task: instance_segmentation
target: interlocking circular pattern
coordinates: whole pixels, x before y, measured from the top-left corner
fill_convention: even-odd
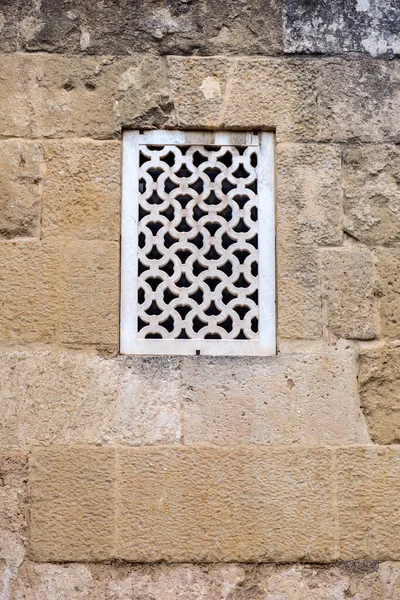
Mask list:
[[[140,146],[138,244],[138,338],[185,339],[258,339],[258,234],[257,147],[218,146]]]

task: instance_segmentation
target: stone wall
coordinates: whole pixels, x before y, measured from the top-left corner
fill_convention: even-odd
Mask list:
[[[0,2],[0,584],[0,600],[192,600],[398,600],[400,592],[400,380],[400,115],[399,18],[396,0],[307,1],[303,0],[170,0],[120,1],[52,0],[13,2]],[[147,128],[274,130],[276,135],[277,281],[278,355],[270,358],[136,357],[118,356],[121,133],[124,128]]]

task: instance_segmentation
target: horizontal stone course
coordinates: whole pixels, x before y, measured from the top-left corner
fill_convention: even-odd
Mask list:
[[[276,129],[277,140],[289,142],[351,142],[398,143],[400,139],[399,100],[397,92],[400,76],[397,60],[387,61],[366,58],[359,60],[336,58],[317,59],[273,58],[169,57],[165,59],[148,54],[134,54],[130,57],[94,56],[83,57],[39,54],[5,54],[0,67],[0,99],[3,110],[0,116],[0,136],[41,137],[88,137],[103,139],[120,137],[123,128],[244,129]]]
[[[400,552],[397,514],[400,508],[399,481],[400,449],[375,446],[320,447],[266,446],[256,447],[168,446],[134,448],[53,447],[34,449],[30,469],[31,511],[30,534],[30,551],[34,560],[87,561],[119,559],[134,562],[232,562],[286,562],[295,561],[327,563],[337,560],[398,560]]]

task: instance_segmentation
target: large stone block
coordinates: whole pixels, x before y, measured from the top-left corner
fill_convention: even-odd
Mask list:
[[[42,144],[38,143],[24,142],[20,140],[5,140],[0,142],[0,170],[2,174],[0,181],[0,238],[11,239],[17,237],[34,237],[39,235],[40,223],[41,182],[44,172],[44,153]]]
[[[210,443],[215,444],[321,444],[334,445],[360,443],[368,443],[364,422],[359,410],[356,386],[356,358],[352,352],[337,353],[281,355],[277,357],[260,359],[185,359],[181,365],[183,408],[183,439],[186,444]]]
[[[320,272],[317,252],[315,246],[311,245],[297,246],[286,244],[278,236],[277,255],[277,304],[278,338],[294,338],[313,339],[322,337],[322,318]]]
[[[253,128],[276,129],[278,139],[309,140],[315,138],[318,129],[316,97],[316,87],[317,69],[316,64],[293,60],[285,61],[274,59],[248,59],[228,60],[220,58],[181,58],[169,57],[168,61],[170,82],[177,113],[179,126],[185,128],[206,128],[221,127],[234,129]]]
[[[117,518],[117,558],[138,562],[170,561],[177,562],[240,561],[309,561],[326,562],[332,560],[334,527],[331,461],[331,451],[323,449],[263,448],[158,448],[123,449],[119,452]]]
[[[359,383],[359,388],[361,405],[368,424],[370,435],[375,442],[381,444],[400,444],[400,347],[387,347],[381,350],[367,351],[360,354]]]
[[[31,0],[20,3],[8,2],[2,2],[0,15],[3,28],[0,48],[4,51],[21,50],[71,53],[109,54],[120,55],[146,51],[177,54],[265,53],[270,54],[278,53],[282,45],[281,0],[252,0],[251,5],[238,5],[237,0],[206,0],[202,3],[173,0],[167,4],[162,0],[148,0],[132,4],[126,0],[115,3],[111,0],[104,0],[94,9],[90,0],[72,0],[67,4],[55,3],[51,0],[42,0],[39,4]]]
[[[393,339],[400,339],[400,248],[391,247],[393,248],[380,248],[376,250],[377,260],[378,282],[378,287],[380,296],[380,304],[381,326],[383,335]]]
[[[120,195],[121,148],[119,142],[103,142],[74,140],[46,142],[46,173],[43,184],[42,229],[44,238],[53,238],[97,239],[118,241],[120,234]]]
[[[92,344],[114,347],[118,345],[119,297],[119,244],[112,242],[87,242],[79,241],[68,244],[64,250],[62,276],[61,309],[60,334],[62,343],[72,345]]]
[[[31,459],[30,470],[30,493],[31,501],[30,524],[30,549],[33,559],[41,561],[81,561],[100,560],[110,558],[112,551],[114,531],[115,450],[103,448],[60,447],[34,448]]]
[[[114,438],[119,443],[139,445],[143,444],[164,443],[178,443],[181,435],[181,377],[178,359],[171,357],[131,357],[125,356],[118,359],[120,371],[120,380],[114,425]]]
[[[340,560],[374,559],[379,560],[400,560],[400,523],[398,517],[400,509],[400,451],[398,447],[385,448],[372,446],[368,448],[356,447],[337,450],[338,476],[339,557]]]
[[[307,52],[322,54],[341,54],[345,52],[364,52],[373,56],[398,54],[400,47],[400,38],[399,33],[400,19],[396,0],[372,0],[342,3],[323,0],[316,2],[310,2],[306,0],[285,0],[284,5],[284,47],[285,51],[294,53]]]
[[[173,107],[170,99],[166,70],[163,60],[145,54],[119,59],[111,57],[82,57],[14,54],[5,57],[0,68],[0,98],[3,109],[0,119],[0,135],[31,137],[89,137],[102,139],[120,137],[122,127],[161,127],[174,121],[170,119]]]
[[[338,337],[369,340],[375,338],[377,331],[377,318],[375,312],[374,292],[375,288],[375,279],[371,252],[364,249],[342,248],[344,249],[327,249],[322,251],[322,265],[323,295],[326,306],[326,324],[329,331]]]
[[[400,81],[399,61],[387,61],[372,59],[354,60],[334,59],[328,58],[319,62],[318,95],[318,119],[319,123],[318,140],[323,141],[346,142],[363,142],[386,143],[392,141],[396,143],[400,142],[400,96],[398,92]]]
[[[277,233],[280,243],[296,245],[314,242],[325,245],[338,245],[342,243],[343,233],[343,227],[341,177],[341,153],[339,148],[333,146],[317,144],[290,144],[284,143],[277,145],[277,197],[276,201],[277,213]]]
[[[344,165],[343,184],[344,192],[345,230],[355,238],[365,243],[376,244],[383,244],[400,241],[400,152],[397,146],[375,146],[364,145],[362,146],[351,146],[344,151]]]
[[[33,242],[23,242],[13,243],[7,242],[0,245],[0,342],[6,344],[36,342],[50,342],[55,339],[58,305],[58,277],[59,249],[56,245]]]
[[[64,444],[80,443],[105,444],[112,440],[116,400],[118,395],[118,366],[115,360],[108,360],[93,356],[64,352],[36,351],[24,352],[0,352],[0,378],[1,382],[0,407],[0,450],[5,451],[20,449],[28,450],[32,445],[57,443]]]

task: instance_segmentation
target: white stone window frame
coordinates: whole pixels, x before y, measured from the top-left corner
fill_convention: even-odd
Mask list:
[[[120,353],[136,355],[160,355],[263,356],[276,354],[276,296],[275,273],[275,231],[274,134],[270,132],[220,132],[154,130],[142,132],[126,130],[123,134],[122,167],[122,213],[121,236],[121,295],[120,318]],[[258,146],[257,180],[258,184],[258,218],[259,286],[258,290],[259,322],[259,338],[250,340],[224,339],[137,339],[138,281],[138,216],[139,194],[139,148],[141,144],[146,145],[155,145]]]

